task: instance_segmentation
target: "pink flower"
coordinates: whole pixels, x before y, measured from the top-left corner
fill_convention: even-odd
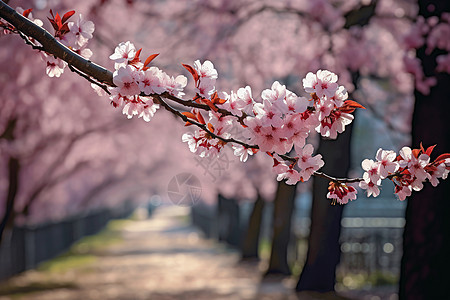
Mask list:
[[[284,100],[286,96],[286,89],[285,85],[281,85],[278,81],[275,81],[272,85],[271,89],[267,89],[263,90],[261,94],[261,99],[262,97],[264,104],[267,100],[272,106],[275,111],[276,110],[279,115],[285,114],[288,110],[287,104]]]
[[[430,158],[427,154],[422,154],[417,158],[413,155],[412,150],[408,147],[404,147],[398,152],[402,158],[399,162],[401,168],[407,168],[411,175],[422,181],[423,181],[431,176],[426,172],[424,168],[429,162]]]
[[[207,60],[206,60],[202,65],[198,59],[194,63],[194,67],[198,74],[200,78],[201,81],[203,77],[204,78],[217,79],[218,77],[218,73],[211,61]]]
[[[379,166],[379,162],[373,162],[375,161],[368,159],[366,159],[362,161],[362,168],[366,171],[363,175],[364,180],[368,183],[368,182],[372,182],[378,185],[381,180],[378,172]]]
[[[76,22],[68,22],[68,26],[70,31],[67,35],[70,42],[71,39],[73,44],[78,48],[80,48],[86,45],[89,39],[93,37],[92,33],[94,32],[95,26],[93,22],[85,20],[81,14],[80,14]]]
[[[349,200],[355,200],[357,197],[357,192],[355,188],[351,186],[344,184],[345,183],[330,182],[330,184],[328,188],[329,192],[327,193],[327,197],[328,199],[332,199],[332,205],[335,205],[337,203],[342,205],[343,204],[347,204]]]
[[[344,86],[339,86],[335,93],[335,94],[331,99],[338,108],[341,107],[348,98],[348,94],[347,91]]]
[[[324,161],[322,160],[322,156],[319,154],[313,157],[312,154],[314,150],[313,146],[311,144],[307,144],[302,148],[295,146],[295,150],[298,156],[297,164],[301,170],[300,174],[304,181],[306,181],[319,169],[324,165]]]
[[[309,105],[309,102],[307,98],[303,97],[299,97],[295,94],[294,93],[287,90],[286,97],[286,102],[289,112],[294,113],[301,113],[305,111]]]
[[[209,99],[211,96],[215,91],[215,84],[216,80],[208,77],[204,77],[206,78],[201,78],[199,81],[198,87],[196,87],[198,94],[205,98]]]
[[[242,110],[237,94],[232,91],[231,90],[231,94],[223,93],[221,97],[227,101],[221,105],[223,108],[230,112],[234,115],[239,117],[242,116]]]
[[[401,201],[405,200],[406,198],[406,197],[410,196],[412,191],[412,187],[410,185],[406,186],[400,186],[396,185],[395,188],[395,193]]]
[[[253,109],[257,118],[261,120],[262,124],[266,126],[270,126],[279,127],[281,126],[283,122],[281,118],[281,114],[278,109],[275,108],[270,101],[266,100],[263,100],[263,103],[256,103],[253,107]]]
[[[252,114],[253,110],[253,106],[255,103],[254,98],[253,100],[251,88],[250,86],[246,86],[245,88],[239,88],[236,93],[237,95],[237,99],[240,110],[248,115]]]
[[[183,91],[185,87],[187,84],[187,78],[183,75],[179,75],[176,77],[170,77],[170,79],[167,83],[166,89],[170,94],[175,96],[177,97],[181,97],[186,94]]]
[[[364,180],[360,182],[359,183],[359,187],[367,191],[367,196],[369,197],[371,196],[376,197],[381,193],[377,184],[371,181],[368,182]]]
[[[253,155],[253,151],[251,148],[247,148],[239,144],[232,144],[232,148],[234,149],[234,155],[239,157],[241,162],[246,162],[248,158],[249,155]]]
[[[143,108],[138,117],[141,118],[141,117],[145,120],[143,121],[149,122],[159,108],[160,106],[159,104],[155,104],[151,98],[142,98],[141,96],[141,99],[143,99],[145,103],[143,106]]]
[[[277,179],[277,181],[281,181],[285,179],[286,179],[286,184],[291,185],[293,185],[300,181],[301,177],[299,172],[292,168],[288,167],[286,171],[284,173],[278,174]]]
[[[116,70],[123,66],[125,66],[129,63],[127,62],[132,60],[136,54],[136,49],[134,45],[134,44],[129,41],[125,42],[121,42],[115,49],[115,52],[111,55],[108,57],[115,62],[115,66]]]
[[[395,173],[399,168],[399,164],[396,162],[394,162],[397,156],[395,152],[391,150],[389,151],[383,150],[379,148],[376,154],[376,158],[379,163],[379,172],[380,176],[382,179],[387,178],[388,175],[391,174]]]
[[[192,133],[188,132],[189,133],[184,133],[182,137],[182,142],[187,142],[190,150],[192,153],[196,153],[198,146],[198,141]]]
[[[137,73],[136,80],[137,80],[140,91],[141,91],[147,95],[154,94],[152,93],[161,94],[165,92],[165,88],[161,86],[161,82],[160,80],[162,71],[155,67],[151,67],[145,71]]]
[[[446,169],[446,167],[445,163],[442,163],[437,166],[433,167],[431,171],[430,169],[428,172],[430,175],[429,182],[435,187],[439,184],[439,180],[437,179],[441,178],[446,179],[449,173],[449,170]]]
[[[127,118],[130,119],[135,115],[137,115],[141,113],[143,109],[142,105],[136,101],[128,101],[124,106],[122,112],[123,114],[127,115]]]
[[[67,63],[60,59],[50,55],[46,56],[47,64],[46,70],[46,74],[50,77],[60,77],[61,75],[64,71],[64,69],[67,64]]]
[[[338,79],[337,75],[327,70],[318,70],[316,74],[309,72],[303,80],[303,86],[306,92],[311,93],[316,93],[319,98],[326,97],[330,98],[334,96],[337,89],[338,89],[337,80]]]
[[[124,96],[139,95],[141,91],[135,79],[135,75],[137,78],[137,71],[128,65],[127,67],[122,67],[117,70],[113,73],[113,81],[116,86],[117,87],[113,89],[113,93],[124,95]]]

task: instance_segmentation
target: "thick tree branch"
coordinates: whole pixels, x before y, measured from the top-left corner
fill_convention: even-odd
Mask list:
[[[98,80],[99,82],[114,86],[112,73],[108,70],[84,58],[57,41],[50,33],[18,13],[4,2],[0,0],[0,17],[4,19],[25,35],[33,38],[40,43],[45,51],[63,60],[85,74]]]

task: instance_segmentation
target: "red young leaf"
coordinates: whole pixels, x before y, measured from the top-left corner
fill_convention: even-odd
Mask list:
[[[212,103],[217,104],[222,104],[226,102],[228,100],[222,99],[218,96],[217,90],[211,97]]]
[[[194,79],[196,84],[197,84],[198,80],[199,80],[199,76],[197,72],[194,68],[189,65],[185,64],[182,64],[185,69],[189,71],[192,75]]]
[[[207,126],[209,130],[210,131],[214,133],[214,128],[212,124],[210,123],[208,123],[208,126]]]
[[[152,60],[156,58],[159,54],[159,53],[157,54],[153,54],[151,55],[145,60],[144,67],[146,67],[150,64]]]
[[[346,100],[344,103],[344,105],[348,106],[355,109],[358,108],[366,109],[366,108],[357,102],[352,100]]]
[[[182,112],[182,114],[189,118],[196,120],[198,120],[196,116],[197,115],[192,114],[194,113],[188,112]]]
[[[446,159],[450,159],[450,153],[446,153],[439,155],[435,160],[435,162],[441,162]]]
[[[56,15],[54,19],[57,25],[58,25],[58,29],[60,29],[62,26],[62,22],[61,18],[57,12]]]
[[[203,99],[203,102],[208,105],[211,109],[212,110],[215,112],[219,111],[218,110],[218,109],[211,101],[207,99]]]
[[[23,16],[26,17],[28,17],[31,12],[32,12],[32,8],[31,8],[29,9],[28,9],[23,12]]]
[[[430,156],[432,152],[436,146],[437,145],[433,145],[433,146],[428,147],[426,151],[424,153],[428,155],[429,156]]]
[[[74,13],[75,15],[75,10],[71,10],[73,11],[70,11],[64,14],[64,15],[62,19],[62,23],[65,23]]]
[[[69,32],[70,30],[67,23],[65,24],[63,24],[60,29],[59,31],[61,32],[61,35],[65,35],[64,34]]]
[[[59,30],[59,27],[56,22],[52,19],[48,18],[48,19],[50,22],[54,30],[57,31]]]
[[[137,51],[133,59],[130,61],[129,62],[130,65],[134,65],[138,63],[139,61],[140,63],[140,61],[139,57],[142,50],[142,48],[141,48],[138,50]]]
[[[420,144],[420,150],[423,152],[421,153],[425,153],[425,148],[424,150],[423,145],[421,141]]]
[[[418,158],[420,151],[420,149],[412,149],[412,153],[414,157]]]
[[[197,111],[196,116],[198,118],[196,118],[199,122],[199,123],[203,124],[207,124],[206,123],[203,117],[199,111]]]
[[[50,9],[50,13],[53,19],[54,19],[54,15],[52,11],[52,9]]]

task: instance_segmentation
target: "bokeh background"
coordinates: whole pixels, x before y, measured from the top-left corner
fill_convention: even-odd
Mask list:
[[[153,211],[157,207],[187,206],[191,222],[200,229],[204,238],[216,239],[236,249],[243,259],[261,259],[262,275],[295,278],[297,290],[346,293],[357,291],[388,299],[396,299],[400,281],[401,298],[423,279],[422,292],[426,296],[443,273],[435,260],[423,262],[428,268],[425,274],[421,266],[406,267],[407,259],[415,260],[419,257],[441,257],[449,247],[448,222],[443,221],[448,214],[448,183],[445,191],[413,202],[433,201],[433,206],[410,208],[405,220],[406,203],[395,199],[392,184],[386,182],[378,199],[368,199],[361,190],[357,201],[336,208],[325,198],[327,183],[317,180],[292,187],[277,183],[270,171],[272,161],[260,154],[242,165],[229,149],[216,158],[202,159],[193,155],[181,140],[182,133],[192,130],[167,112],[160,110],[149,124],[140,119],[129,120],[110,104],[106,97],[99,97],[84,79],[66,69],[61,78],[48,78],[39,54],[24,43],[18,36],[1,34],[0,39],[0,211],[2,235],[0,247],[0,276],[4,280],[61,253],[82,236],[98,232],[110,219],[128,217],[137,208]],[[365,158],[373,158],[378,148],[398,150],[404,145],[437,144],[436,152],[450,152],[444,112],[448,104],[448,70],[436,71],[436,56],[448,54],[449,32],[445,28],[434,35],[435,49],[422,43],[428,36],[418,34],[418,15],[439,17],[433,21],[448,25],[448,5],[444,2],[375,0],[329,1],[230,1],[224,0],[170,1],[93,1],[37,0],[33,1],[8,1],[12,7],[34,8],[33,16],[44,21],[44,27],[50,30],[48,9],[61,13],[73,9],[95,23],[94,37],[88,46],[94,53],[91,60],[112,70],[113,62],[108,59],[119,42],[132,41],[145,57],[154,53],[161,53],[153,63],[171,75],[188,74],[180,64],[192,64],[195,59],[212,61],[219,73],[216,89],[229,91],[250,85],[255,97],[276,79],[298,94],[302,93],[301,79],[310,71],[328,69],[339,75],[339,83],[347,88],[351,97],[368,109],[357,111],[353,125],[337,142],[310,138],[324,156],[328,173],[338,176],[361,176],[360,162]],[[404,247],[414,248],[415,241],[423,246],[421,252],[405,259],[402,272],[401,261]],[[403,246],[404,227],[411,218],[411,244]],[[422,274],[416,278],[404,277],[406,272]],[[435,295],[449,295],[438,288]],[[188,80],[187,97],[192,96]],[[426,238],[435,234],[438,242]],[[447,258],[440,266],[448,266]]]

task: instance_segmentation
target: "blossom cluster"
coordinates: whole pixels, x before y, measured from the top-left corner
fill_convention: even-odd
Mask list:
[[[180,97],[184,95],[183,90],[187,83],[187,77],[180,75],[174,78],[168,75],[157,67],[149,67],[150,62],[158,55],[156,54],[150,55],[143,64],[139,58],[142,49],[137,50],[133,43],[128,41],[120,43],[115,49],[115,52],[109,58],[115,62],[115,71],[113,74],[113,81],[116,86],[109,88],[111,102],[114,107],[121,107],[124,114],[130,119],[135,115],[142,117],[145,121],[149,122],[154,115],[159,106],[150,95],[155,94],[160,94],[167,92],[172,96]]]
[[[55,16],[50,9],[51,18],[48,18],[54,30],[54,35],[55,39],[73,51],[85,58],[89,59],[93,54],[91,50],[87,48],[87,44],[92,37],[95,29],[94,22],[86,20],[80,13],[77,20],[73,22],[67,21],[76,13],[73,10],[66,13],[61,17],[57,12]],[[60,77],[67,65],[66,62],[44,51],[40,51],[41,57],[46,63],[46,74],[50,77]],[[35,24],[40,27],[43,27],[43,22],[39,19],[34,19],[32,15],[32,9],[25,10],[21,7],[17,7],[16,10]],[[0,20],[0,25],[4,28],[4,33],[10,33],[15,30],[14,26],[8,24],[4,21]],[[28,40],[38,47],[42,46],[39,42],[31,38]]]
[[[362,166],[365,171],[363,175],[363,180],[359,183],[359,187],[367,191],[368,196],[377,196],[381,193],[379,187],[383,179],[389,178],[395,185],[395,193],[400,200],[405,200],[407,196],[410,196],[413,190],[418,191],[423,188],[423,183],[427,180],[435,187],[439,182],[438,178],[446,179],[450,169],[450,156],[446,154],[441,155],[431,162],[430,155],[434,148],[434,146],[424,149],[421,145],[421,149],[412,149],[408,147],[404,147],[400,150],[398,155],[392,150],[387,151],[380,148],[376,154],[376,160],[366,159],[362,162]]]
[[[334,139],[345,130],[345,126],[352,122],[354,108],[363,107],[354,101],[348,99],[348,94],[345,88],[337,84],[338,75],[326,70],[320,70],[315,73],[308,73],[303,82],[303,88],[310,98],[298,96],[276,80],[270,88],[262,91],[259,100],[253,97],[251,87],[247,86],[230,93],[218,93],[215,89],[215,84],[218,74],[210,60],[203,63],[196,61],[193,67],[184,65],[194,78],[197,93],[195,98],[198,102],[206,104],[212,108],[207,122],[198,110],[194,109],[191,113],[185,115],[195,121],[208,126],[210,133],[199,127],[194,134],[189,133],[183,134],[183,141],[188,143],[191,151],[203,157],[218,154],[225,144],[222,140],[218,140],[216,136],[229,139],[229,130],[234,123],[241,123],[243,129],[243,144],[231,141],[234,152],[243,161],[258,150],[269,154],[274,160],[273,170],[277,175],[277,180],[285,180],[289,184],[294,184],[300,181],[307,181],[318,170],[324,165],[321,155],[313,156],[314,149],[311,144],[306,144],[306,139],[313,129],[326,138]],[[285,154],[290,153],[293,148],[295,152],[293,159],[282,158]]]

